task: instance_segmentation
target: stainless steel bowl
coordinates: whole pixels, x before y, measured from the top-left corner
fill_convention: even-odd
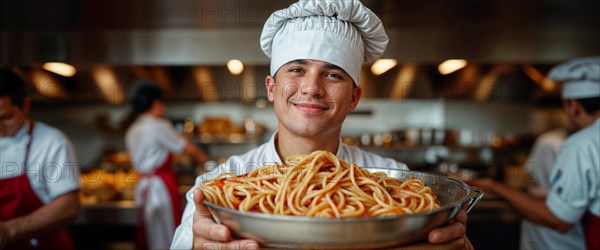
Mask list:
[[[357,249],[380,248],[399,245],[417,241],[425,238],[432,229],[445,225],[456,216],[460,209],[466,208],[467,212],[482,197],[483,193],[470,187],[464,183],[444,176],[419,172],[381,168],[367,168],[372,172],[385,172],[389,176],[402,180],[408,179],[411,174],[415,178],[423,178],[426,185],[430,186],[441,204],[440,208],[423,213],[402,215],[385,217],[329,219],[292,216],[270,215],[258,213],[249,213],[217,206],[204,200],[204,204],[208,206],[215,220],[219,223],[226,225],[237,237],[253,239],[266,247],[304,249]]]

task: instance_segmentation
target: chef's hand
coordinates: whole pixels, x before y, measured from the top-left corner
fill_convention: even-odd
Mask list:
[[[214,221],[208,208],[202,202],[204,195],[200,188],[194,190],[194,200],[196,208],[193,220],[193,249],[259,249],[259,245],[256,241],[247,239],[241,240],[232,240],[231,233],[227,227]]]
[[[433,244],[440,244],[442,243],[451,245],[453,249],[466,249],[470,250],[474,249],[472,245],[466,236],[466,226],[467,216],[466,211],[460,209],[460,211],[453,222],[443,227],[432,230],[429,234],[428,237],[429,242]]]
[[[7,225],[3,222],[0,222],[0,250],[4,248],[8,241],[9,234]]]

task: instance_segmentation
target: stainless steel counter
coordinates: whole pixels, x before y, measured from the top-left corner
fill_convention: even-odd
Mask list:
[[[122,201],[109,201],[90,204],[83,204],[78,218],[75,223],[77,225],[107,225],[130,226],[136,225],[136,214],[134,201],[130,200],[124,200]]]

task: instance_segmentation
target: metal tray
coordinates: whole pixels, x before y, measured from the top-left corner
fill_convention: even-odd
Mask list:
[[[271,215],[259,213],[249,213],[217,206],[204,200],[204,204],[208,206],[215,220],[219,223],[226,225],[236,237],[253,239],[265,247],[303,249],[359,249],[380,248],[399,245],[413,242],[426,238],[428,232],[437,227],[445,225],[457,215],[460,209],[466,209],[467,213],[484,194],[478,190],[473,188],[462,182],[440,175],[411,171],[383,168],[366,168],[371,172],[385,172],[388,176],[403,180],[408,179],[411,175],[415,178],[423,178],[426,185],[432,188],[440,203],[440,208],[422,213],[370,218],[344,218],[340,219],[332,218],[317,218],[294,216]]]

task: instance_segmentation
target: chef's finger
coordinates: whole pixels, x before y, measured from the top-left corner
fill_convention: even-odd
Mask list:
[[[195,205],[196,208],[194,216],[194,220],[198,219],[197,216],[209,217],[212,215],[211,214],[207,206],[202,203],[203,198],[204,200],[204,195],[200,188],[195,188],[193,198]]]
[[[229,229],[225,226],[220,224],[215,223],[211,218],[201,217],[200,219],[194,222],[193,227],[193,231],[194,237],[200,237],[200,238],[218,242],[226,242],[231,240],[231,233]]]
[[[208,239],[214,241],[218,241],[223,242],[231,240],[231,234],[229,230],[226,226],[216,223],[213,219],[207,206],[202,203],[203,198],[204,200],[204,195],[200,188],[194,189],[194,197],[193,197],[196,209],[194,214],[193,229],[194,238],[199,237],[203,239]]]
[[[467,214],[465,210],[460,210],[456,217],[455,216],[455,221],[456,221],[464,225],[464,226],[466,230]]]
[[[257,242],[253,240],[243,239],[245,240],[235,240],[225,243],[221,242],[207,241],[209,240],[201,241],[195,241],[193,249],[221,249],[242,250],[246,250],[259,249],[259,246]]]
[[[440,243],[449,242],[456,239],[461,238],[465,235],[466,231],[464,224],[458,222],[454,222],[441,228],[438,228],[431,231],[428,236],[429,243]]]

